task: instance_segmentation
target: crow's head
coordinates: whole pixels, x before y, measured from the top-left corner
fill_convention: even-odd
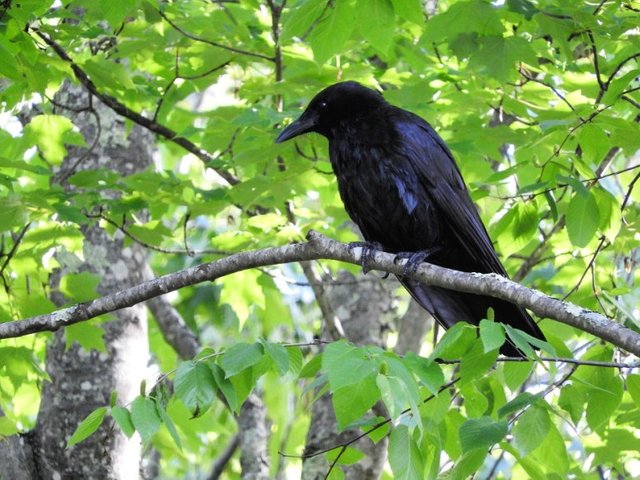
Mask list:
[[[378,108],[386,103],[383,97],[379,92],[365,87],[355,81],[348,81],[335,84],[323,90],[315,96],[301,116],[282,131],[275,142],[280,143],[305,133],[314,132],[321,134],[330,139],[333,137],[333,132],[344,127],[346,123],[357,122],[358,118]]]

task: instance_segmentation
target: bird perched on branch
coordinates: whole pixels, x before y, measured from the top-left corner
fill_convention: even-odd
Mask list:
[[[496,253],[486,230],[470,197],[460,172],[447,145],[426,121],[414,114],[389,104],[380,93],[351,81],[333,84],[316,95],[299,118],[282,131],[275,142],[280,143],[309,132],[319,133],[329,140],[330,161],[338,181],[339,191],[347,212],[360,229],[366,241],[407,258],[410,269],[424,260],[444,267],[469,272],[507,274]],[[541,340],[545,337],[537,325],[523,308],[499,299],[424,285],[412,279],[400,276],[399,280],[418,303],[447,329],[461,320],[476,325],[487,316],[488,309],[493,308],[495,320],[519,329]],[[520,356],[521,352],[508,342],[500,349],[503,354]]]

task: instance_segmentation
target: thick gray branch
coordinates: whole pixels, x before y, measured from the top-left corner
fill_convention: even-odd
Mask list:
[[[240,253],[158,278],[101,298],[44,315],[0,324],[0,339],[17,337],[36,332],[49,331],[136,304],[162,294],[205,281],[212,281],[223,276],[246,269],[269,265],[309,260],[330,259],[359,264],[362,251],[332,240],[316,232],[310,232],[308,236],[309,242]],[[426,284],[466,292],[482,294],[506,300],[527,308],[539,316],[553,319],[595,335],[635,355],[640,357],[640,335],[620,325],[595,312],[550,297],[536,290],[525,287],[498,275],[460,272],[429,264],[423,263],[412,277]],[[395,255],[377,251],[367,266],[373,269],[402,275],[404,261],[395,262]]]
[[[253,392],[243,404],[238,420],[239,436],[239,444],[241,452],[241,456],[240,460],[242,471],[242,478],[245,480],[269,480],[270,462],[268,447],[268,431],[266,413],[266,408],[261,398]]]

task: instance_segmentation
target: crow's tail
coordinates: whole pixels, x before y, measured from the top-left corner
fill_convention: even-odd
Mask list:
[[[521,330],[538,339],[545,340],[544,335],[538,326],[524,309],[509,302],[491,297],[459,292],[438,287],[426,286],[414,280],[398,277],[401,283],[418,303],[426,310],[445,328],[449,328],[459,321],[465,321],[471,324],[478,325],[480,321],[486,317],[489,307],[494,310],[495,320]],[[508,356],[525,356],[513,344],[508,341],[501,348],[501,353]]]

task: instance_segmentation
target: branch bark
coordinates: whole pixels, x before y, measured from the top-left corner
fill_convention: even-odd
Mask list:
[[[268,438],[269,434],[267,425],[266,412],[266,408],[261,398],[254,391],[243,404],[238,420],[239,436],[239,445],[241,452],[241,456],[240,460],[242,471],[242,478],[246,480],[268,480],[270,477],[269,473],[270,469],[270,458],[268,450]]]
[[[36,332],[51,331],[148,300],[162,294],[205,281],[210,281],[243,270],[263,266],[310,260],[331,259],[359,265],[362,252],[362,248],[351,248],[347,245],[332,240],[316,232],[309,232],[308,242],[239,253],[228,257],[144,282],[125,290],[48,314],[0,324],[0,339],[13,338]],[[564,302],[495,274],[486,274],[459,272],[424,262],[411,277],[425,284],[466,292],[486,295],[506,300],[527,308],[540,317],[553,319],[592,334],[640,357],[640,334],[608,319],[602,315],[568,302]],[[383,252],[375,252],[367,266],[371,269],[402,275],[405,261],[395,261],[395,255]]]

